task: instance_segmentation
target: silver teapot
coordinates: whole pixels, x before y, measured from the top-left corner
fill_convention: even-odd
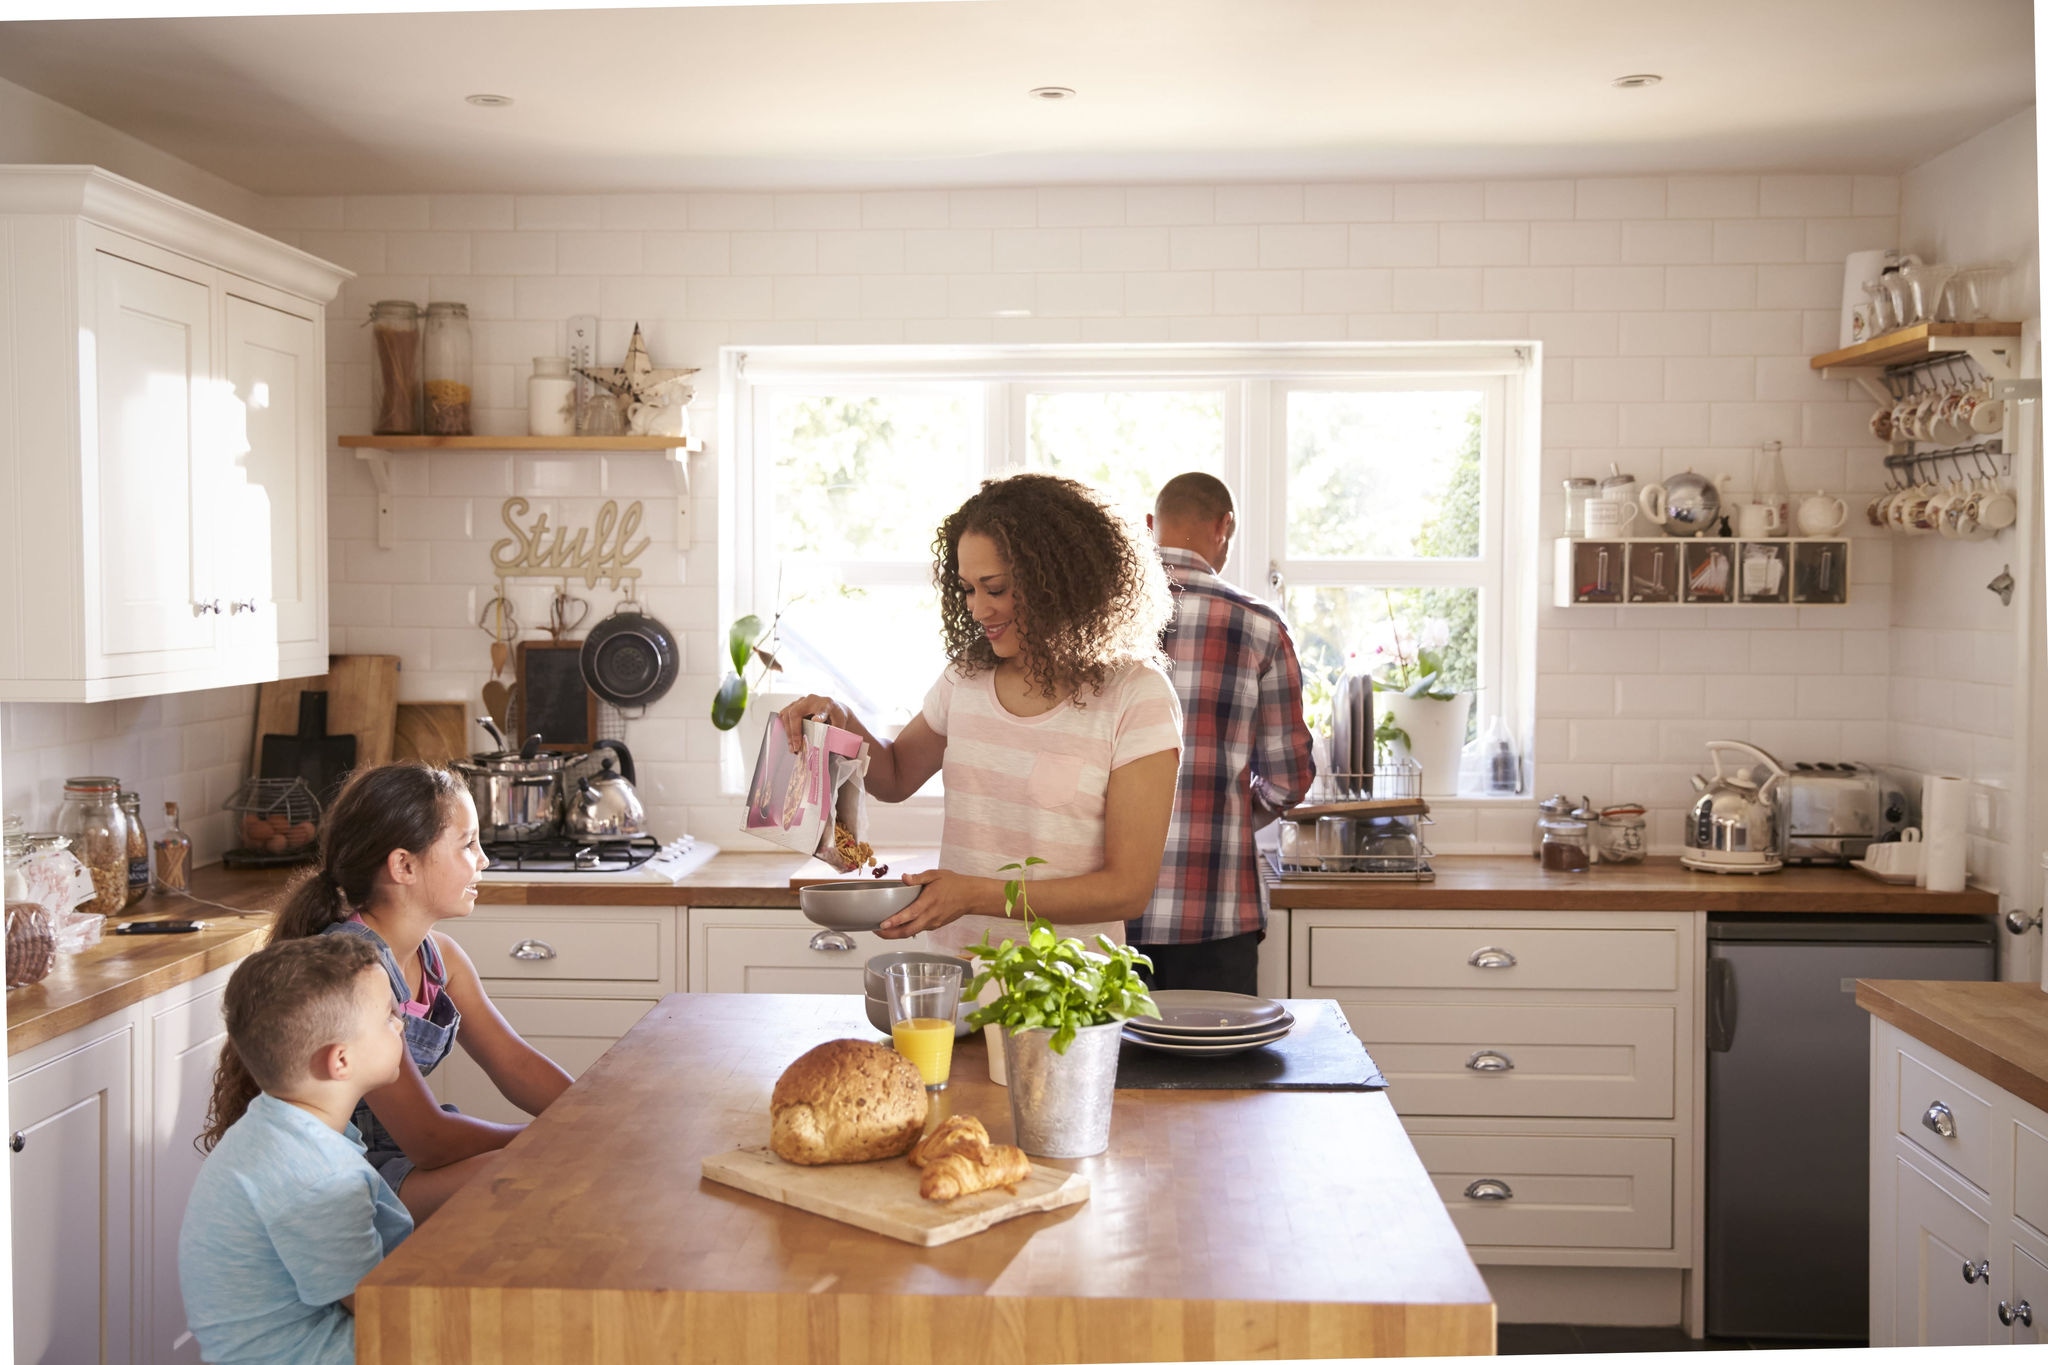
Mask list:
[[[1689,469],[1683,473],[1646,486],[1637,495],[1642,514],[1670,536],[1685,537],[1711,533],[1721,516],[1722,500],[1714,482]]]
[[[1739,741],[1713,740],[1706,746],[1715,763],[1712,779],[1696,774],[1691,781],[1699,794],[1687,814],[1685,829],[1686,854],[1681,860],[1686,866],[1702,871],[1761,873],[1779,870],[1783,865],[1784,816],[1779,798],[1788,775],[1782,764],[1758,747]],[[1757,761],[1729,772],[1723,769],[1722,752],[1732,750]]]
[[[645,812],[633,784],[634,768],[630,753],[622,742],[608,739],[596,741],[593,751],[611,751],[601,759],[598,773],[576,779],[575,789],[564,796],[564,831],[572,838],[584,841],[621,841],[646,833]],[[617,757],[621,771],[613,771],[613,754]]]

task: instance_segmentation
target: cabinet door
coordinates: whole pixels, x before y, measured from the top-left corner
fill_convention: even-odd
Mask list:
[[[1993,1283],[2008,1282],[2011,1267],[1992,1264],[1990,1283],[1975,1270],[1990,1258],[1989,1226],[1986,1218],[1916,1167],[1911,1160],[1895,1155],[1896,1231],[1892,1309],[1894,1316],[1893,1346],[1945,1346],[1987,1344],[1994,1300]]]
[[[236,406],[231,412],[230,457],[221,496],[222,552],[229,557],[216,573],[236,645],[276,645],[282,655],[303,654],[309,666],[325,662],[325,418],[317,331],[313,319],[230,294],[225,299],[226,372]]]
[[[99,604],[101,671],[111,677],[191,664],[179,653],[212,649],[216,616],[200,607],[211,602],[208,529],[218,404],[212,392],[211,292],[208,285],[101,251],[94,253],[94,399],[87,409],[98,426],[86,461],[87,505],[96,508],[97,552],[86,555],[85,572],[98,580],[86,596]]]
[[[130,1085],[133,1033],[123,1030],[12,1079],[8,1088],[12,1214],[14,1360],[21,1365],[83,1365],[87,1362],[130,1362],[132,1343],[132,1129]]]
[[[2016,1243],[2010,1249],[2011,1271],[2003,1288],[1995,1288],[2002,1307],[1998,1340],[2019,1344],[2038,1344],[2048,1340],[2048,1264]]]
[[[149,1218],[147,1277],[141,1323],[144,1360],[151,1362],[199,1362],[199,1347],[187,1331],[177,1266],[178,1240],[182,1219],[203,1158],[194,1145],[205,1124],[216,1064],[226,1033],[221,1011],[224,985],[153,1015],[148,1080],[151,1089],[148,1198]]]
[[[574,1077],[582,1074],[655,1005],[654,1000],[495,997],[493,1004],[519,1034]],[[443,1103],[452,1103],[463,1113],[502,1123],[525,1123],[531,1117],[503,1097],[483,1069],[458,1045],[429,1077],[430,1087]]]

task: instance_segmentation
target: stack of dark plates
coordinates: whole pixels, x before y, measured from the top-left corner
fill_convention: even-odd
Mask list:
[[[1123,1036],[1133,1044],[1153,1050],[1192,1057],[1216,1057],[1232,1055],[1268,1045],[1289,1034],[1295,1022],[1294,1016],[1278,1003],[1258,996],[1198,990],[1160,990],[1151,993],[1161,1017],[1127,1019]]]

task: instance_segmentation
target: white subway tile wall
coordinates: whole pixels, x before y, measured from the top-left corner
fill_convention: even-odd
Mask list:
[[[367,430],[370,350],[359,323],[370,301],[387,296],[465,299],[475,320],[479,431],[522,435],[531,356],[559,352],[566,315],[596,312],[604,360],[615,359],[637,321],[658,364],[702,367],[693,427],[715,432],[717,347],[742,343],[1532,339],[1543,343],[1542,533],[1559,529],[1558,479],[1620,468],[1647,482],[1692,467],[1748,487],[1755,446],[1780,439],[1794,484],[1865,495],[1882,482],[1864,399],[1811,376],[1805,360],[1836,328],[1842,255],[1897,239],[1898,181],[1880,176],[1729,176],[1542,181],[1072,187],[802,195],[448,196],[272,201],[275,233],[363,270],[331,313],[331,431]],[[646,500],[643,600],[687,638],[686,672],[670,697],[627,726],[657,828],[732,839],[735,804],[720,792],[720,737],[704,716],[723,661],[716,609],[716,459],[694,462],[691,548],[676,548],[670,472],[659,455],[567,460],[469,454],[401,459],[396,549],[374,545],[372,485],[354,458],[332,458],[335,648],[401,653],[405,696],[473,699],[488,673],[488,639],[477,629],[503,497],[524,495],[555,524],[585,525],[605,497]],[[1841,611],[1540,609],[1535,786],[1652,805],[1654,842],[1671,849],[1706,737],[1768,738],[1783,758],[1896,758],[1884,720],[1891,671],[1889,546],[1858,533],[1853,606]],[[1526,819],[1487,811],[1438,823],[1438,847],[1520,846]],[[516,589],[528,630],[541,623],[546,585]],[[615,595],[578,589],[601,615]]]

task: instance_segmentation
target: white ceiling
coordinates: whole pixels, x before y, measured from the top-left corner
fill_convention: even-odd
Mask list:
[[[967,185],[1050,182],[1561,175],[1698,170],[1903,171],[2033,102],[2032,13],[2025,0],[989,0],[969,3],[29,22],[0,25],[0,74],[258,193],[655,190],[700,187]],[[1616,91],[1611,78],[1648,70],[1666,78],[1651,90]],[[1029,88],[1058,84],[1080,93],[1061,105],[1027,99]],[[516,98],[508,109],[477,109],[461,97],[484,90]]]

